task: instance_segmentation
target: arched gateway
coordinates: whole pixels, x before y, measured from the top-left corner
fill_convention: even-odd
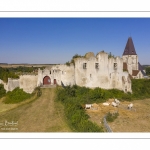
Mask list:
[[[43,79],[43,85],[46,85],[51,84],[51,80],[49,76],[45,76]]]

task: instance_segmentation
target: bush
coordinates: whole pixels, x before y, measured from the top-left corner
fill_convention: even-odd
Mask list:
[[[119,113],[112,114],[109,112],[106,117],[106,120],[109,122],[113,122],[119,115]]]
[[[1,98],[6,95],[6,90],[4,89],[4,85],[2,84],[0,84],[0,98]]]
[[[69,61],[65,63],[67,64],[65,65],[70,66],[70,62]]]
[[[36,94],[37,92],[37,97],[40,97],[42,94],[41,88],[40,87],[36,87],[34,91]]]
[[[72,87],[68,86],[64,89],[60,88],[57,89],[57,95],[56,100],[58,100],[62,102],[65,108],[65,114],[67,118],[68,122],[69,125],[72,130],[78,132],[103,132],[103,129],[97,125],[88,120],[89,116],[85,113],[85,108],[84,110],[81,103],[83,103],[87,100],[86,99],[82,99],[86,96],[87,96],[87,91],[89,91],[89,89],[84,87],[83,88],[76,85]]]
[[[135,79],[132,79],[132,88],[133,94],[132,95],[132,99],[141,99],[150,98],[150,91],[149,93],[150,89],[150,80],[148,79],[137,79],[139,80]]]
[[[33,94],[29,94],[23,91],[23,89],[16,88],[12,91],[7,92],[5,100],[3,102],[7,104],[13,104],[21,102],[31,97],[32,95]]]
[[[131,93],[125,93],[123,94],[121,99],[123,100],[130,101],[132,100],[132,96]]]
[[[103,89],[99,88],[94,88],[96,89],[90,89],[89,96],[90,94],[90,99],[94,100],[93,101],[93,102],[97,100],[104,100],[105,98],[105,91]]]

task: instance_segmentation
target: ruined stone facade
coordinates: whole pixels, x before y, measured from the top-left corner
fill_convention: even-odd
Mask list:
[[[38,77],[37,86],[48,85],[48,84],[51,85],[57,84],[60,85],[62,84],[62,82],[66,85],[74,85],[75,83],[75,72],[74,67],[73,65],[69,66],[65,65],[55,65],[50,68],[45,68],[47,69],[41,70],[39,68],[38,73]]]
[[[32,93],[37,86],[37,84],[38,76],[36,75],[22,75],[21,77],[20,75],[19,82],[19,87],[24,90],[24,91],[28,93]]]
[[[28,93],[32,93],[37,86],[37,82],[38,76],[36,75],[22,75],[18,78],[20,79],[12,79],[8,78],[8,82],[6,83],[4,83],[1,79],[0,84],[3,84],[5,89],[7,92],[10,91],[11,91],[18,87],[22,89],[24,89],[22,90]]]
[[[138,57],[135,50],[133,42],[131,37],[129,37],[126,45],[124,50],[122,58],[118,57],[110,57],[107,52],[102,51],[100,52],[95,56],[93,52],[88,52],[90,53],[85,54],[85,56],[76,58],[74,60],[74,64],[70,64],[70,66],[64,64],[62,65],[56,65],[50,66],[43,70],[38,69],[38,75],[25,75],[21,76],[18,80],[9,79],[7,84],[3,83],[5,88],[7,91],[11,91],[15,88],[18,87],[22,88],[25,92],[30,93],[32,93],[35,87],[42,86],[61,85],[65,86],[70,85],[76,85],[83,86],[91,88],[95,88],[98,87],[106,89],[117,89],[122,90],[125,92],[132,92],[131,85],[131,78],[142,78],[144,77],[144,73],[142,68],[139,62],[138,61]]]
[[[122,90],[125,92],[132,92],[131,85],[131,81],[129,77],[129,73],[125,71],[124,73],[123,68],[123,59],[119,57],[113,57],[109,58],[107,52],[106,54],[104,51],[100,52],[95,56],[92,52],[87,53],[84,57],[75,58],[74,61],[74,66],[72,63],[70,66],[64,65],[57,65],[53,66],[49,69],[42,70],[38,69],[38,79],[37,86],[50,85],[56,84],[61,85],[63,84],[64,86],[71,85],[71,86],[77,84],[75,85],[83,86],[91,88],[95,88],[98,87],[106,89],[113,89],[113,88],[117,89]],[[46,76],[47,78],[47,82],[44,81]]]

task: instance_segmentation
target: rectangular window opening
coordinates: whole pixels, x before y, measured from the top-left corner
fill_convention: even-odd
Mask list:
[[[87,63],[83,63],[83,69],[86,69],[87,67]]]
[[[117,70],[117,63],[114,63],[114,70]]]
[[[99,69],[99,63],[95,63],[95,69]]]

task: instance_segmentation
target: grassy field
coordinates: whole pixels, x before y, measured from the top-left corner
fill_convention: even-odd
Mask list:
[[[0,108],[4,110],[0,112],[0,132],[72,132],[66,123],[66,119],[64,115],[64,110],[63,105],[59,102],[55,102],[55,88],[49,88],[47,89],[42,89],[42,96],[37,99],[32,101],[28,100],[23,104],[19,106],[20,105],[14,104],[3,104]],[[7,123],[11,123],[13,122],[17,124],[15,125],[10,125]],[[6,120],[6,125],[1,123],[5,123]],[[31,101],[29,102],[27,104],[27,101]]]
[[[116,110],[119,114],[119,116],[112,122],[108,122],[108,123],[111,128],[113,132],[150,132],[150,111],[150,99],[146,99],[142,100],[136,100],[132,101],[133,105],[133,109],[131,110],[127,109],[128,104],[132,103],[131,102],[125,101],[121,102],[121,105],[117,108],[118,107],[108,106],[103,106],[101,102],[101,104],[98,104],[98,110],[88,110],[86,111],[89,116],[90,116],[90,120],[98,124],[99,125],[103,124],[103,118],[106,113],[111,112],[116,112]],[[109,99],[109,102],[112,102],[113,100],[114,99]]]
[[[17,104],[3,104],[3,99],[0,99],[0,132],[72,132],[68,125],[67,126],[67,121],[64,114],[64,107],[60,101],[55,101],[55,97],[56,89],[54,88],[49,88],[45,89],[42,89],[42,96],[36,99],[36,95],[25,101]],[[99,126],[103,126],[103,116],[109,112],[113,112],[117,111],[120,115],[112,122],[108,123],[113,131],[114,132],[150,132],[150,116],[149,112],[150,108],[150,99],[146,99],[142,100],[136,100],[132,101],[133,105],[133,110],[128,110],[126,106],[132,102],[126,101],[122,101],[120,107],[107,106],[103,106],[102,103],[97,103],[96,107],[99,108],[94,110],[87,109],[86,112],[90,117],[89,119],[93,122],[97,123]],[[10,125],[8,124],[13,122],[18,124],[16,125]],[[114,100],[109,98],[108,102],[112,102]]]

